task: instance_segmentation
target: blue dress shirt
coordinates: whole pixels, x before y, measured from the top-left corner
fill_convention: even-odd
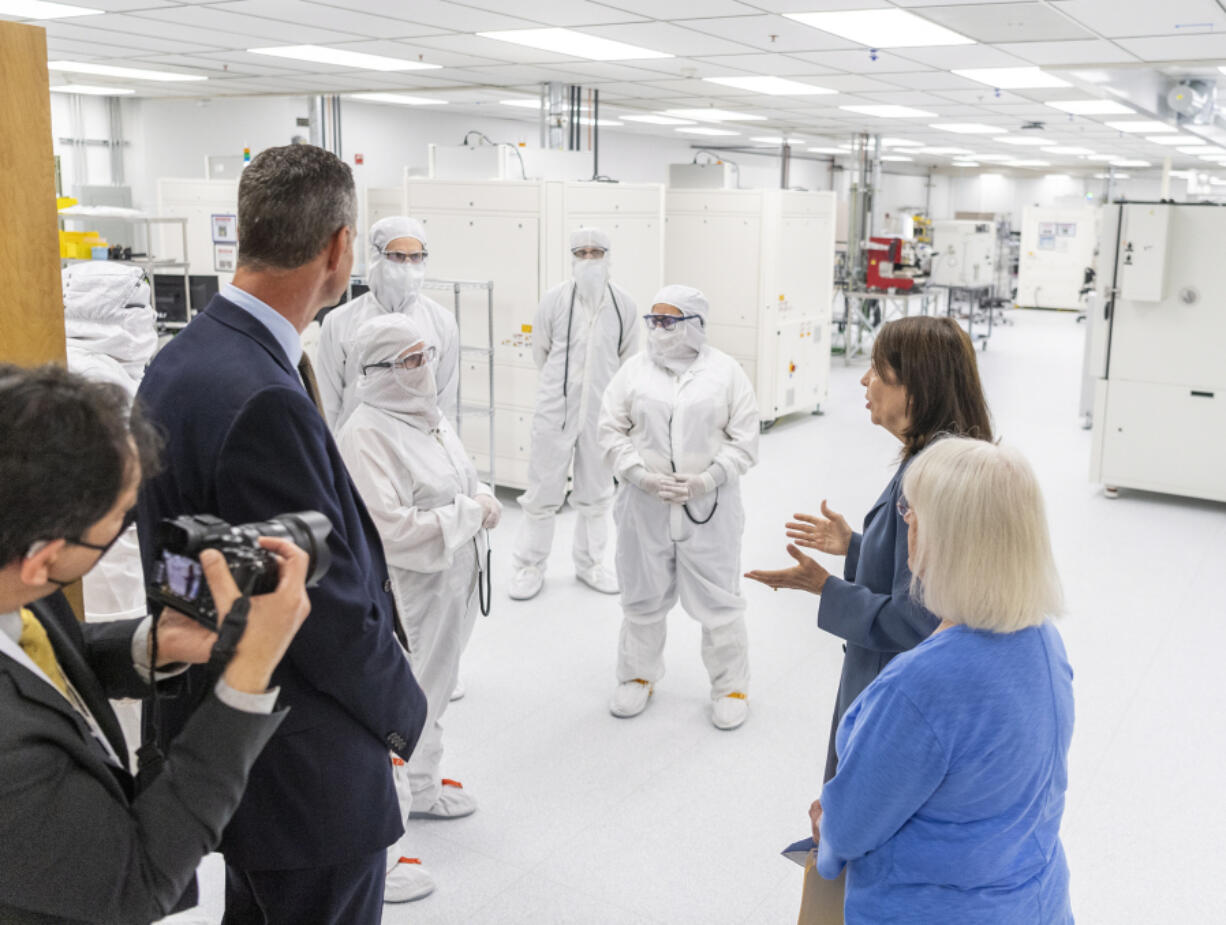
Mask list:
[[[281,314],[258,298],[230,283],[226,283],[221,288],[220,295],[248,313],[261,323],[273,336],[293,366],[298,367],[303,351],[300,334],[294,326]]]

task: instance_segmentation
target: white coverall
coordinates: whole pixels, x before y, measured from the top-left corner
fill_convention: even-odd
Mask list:
[[[527,489],[518,500],[524,514],[512,554],[513,571],[529,567],[544,569],[552,544],[556,515],[566,499],[566,483],[573,459],[573,485],[569,502],[580,514],[574,536],[573,557],[577,572],[584,573],[603,563],[608,531],[608,513],[614,494],[613,476],[604,460],[596,438],[602,394],[622,363],[638,349],[638,309],[626,291],[611,283],[604,287],[602,300],[594,312],[580,293],[577,282],[569,281],[549,289],[537,309],[532,332],[534,358],[540,372],[533,425]]]
[[[430,808],[441,792],[439,766],[443,752],[441,718],[456,684],[460,658],[472,632],[478,608],[478,578],[486,562],[486,507],[474,498],[488,495],[487,505],[499,506],[490,489],[479,482],[471,461],[447,420],[440,416],[433,393],[420,401],[405,397],[394,380],[399,371],[371,369],[356,392],[359,403],[337,434],[338,447],[381,536],[397,610],[408,639],[412,669],[428,700],[425,728],[408,765],[413,807]],[[359,329],[355,353],[365,363],[385,361],[424,337],[412,321],[402,317],[378,319]],[[392,331],[402,332],[398,350],[383,347]],[[401,805],[406,820],[410,807]]]
[[[704,343],[695,359],[679,373],[666,368],[646,351],[630,359],[606,389],[600,423],[600,443],[619,482],[614,514],[618,529],[616,564],[624,616],[619,645],[618,682],[641,679],[654,683],[663,677],[667,615],[679,598],[686,612],[703,625],[701,654],[710,677],[713,701],[734,692],[746,693],[749,676],[744,600],[740,593],[740,551],[745,521],[738,480],[757,460],[758,414],[753,388],[740,366],[729,356]],[[632,484],[632,471],[640,466],[652,473],[712,474],[718,488],[684,504],[668,502]]]
[[[69,265],[61,271],[69,370],[92,380],[117,384],[134,398],[145,369],[157,350],[156,314],[150,303],[150,290],[141,268],[102,261]],[[86,620],[93,622],[141,617],[147,613],[146,589],[135,525],[123,535],[82,581]],[[135,701],[116,701],[116,713],[131,749],[140,745],[140,704]]]
[[[434,368],[440,406],[445,416],[454,423],[457,419],[457,401],[459,382],[459,332],[453,313],[420,292],[420,286],[425,274],[425,263],[417,267],[393,265],[381,253],[390,241],[403,237],[413,237],[427,248],[424,228],[418,221],[394,216],[375,223],[370,232],[371,252],[368,276],[370,291],[328,313],[324,318],[315,360],[315,370],[320,396],[329,425],[337,432],[358,403],[354,394],[360,374],[353,337],[363,323],[380,315],[397,312],[408,315],[421,327],[425,342],[437,350]]]

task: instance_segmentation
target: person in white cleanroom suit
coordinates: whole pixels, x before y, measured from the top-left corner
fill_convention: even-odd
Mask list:
[[[381,315],[396,313],[411,316],[421,328],[426,345],[435,347],[436,357],[432,364],[438,388],[440,408],[449,420],[456,422],[459,378],[459,334],[454,314],[422,293],[428,257],[426,233],[421,222],[405,217],[390,217],[377,221],[370,229],[370,260],[367,275],[370,291],[328,313],[324,318],[316,356],[315,371],[321,400],[328,423],[336,433],[356,406],[355,392],[360,373],[353,343],[355,333],[365,321]]]
[[[150,304],[150,289],[141,268],[105,261],[72,264],[62,270],[62,292],[65,308],[67,359],[70,371],[97,380],[121,386],[130,397],[134,397],[146,367],[157,350],[156,313]],[[146,594],[136,528],[132,525],[82,581],[86,620],[107,621],[143,616],[147,613]],[[134,747],[140,744],[140,705],[136,700],[115,705],[127,741]]]
[[[744,523],[739,480],[757,460],[758,411],[752,385],[735,360],[706,343],[707,300],[698,289],[673,285],[660,290],[648,317],[647,350],[628,361],[605,392],[599,427],[600,444],[620,484],[615,507],[618,536],[616,564],[624,616],[620,637],[616,689],[609,707],[616,717],[633,717],[646,708],[655,683],[662,678],[667,615],[677,601],[702,625],[701,653],[711,681],[712,722],[721,729],[737,728],[747,716],[748,646],[743,599],[739,590],[741,545]]]
[[[573,279],[548,290],[537,309],[532,334],[534,357],[540,373],[532,432],[527,491],[518,499],[524,514],[513,551],[509,596],[518,600],[533,598],[542,589],[546,564],[552,544],[556,515],[566,499],[567,474],[574,465],[570,504],[579,512],[572,549],[577,578],[596,590],[613,595],[619,590],[615,579],[603,563],[608,534],[608,512],[613,500],[613,479],[598,447],[596,433],[602,394],[621,364],[637,349],[637,307],[627,292],[610,282],[611,246],[608,236],[598,229],[582,229],[571,234]]]
[[[398,764],[395,775],[405,817],[456,818],[474,813],[477,804],[458,782],[441,778],[442,728],[440,721],[455,686],[460,658],[472,632],[479,603],[479,582],[488,569],[487,530],[497,526],[502,510],[491,489],[479,482],[473,465],[438,404],[432,362],[433,347],[427,345],[424,326],[407,315],[391,313],[366,321],[351,338],[358,378],[354,393],[358,402],[336,438],[345,463],[379,531],[389,568],[393,597],[407,637],[414,674],[428,699],[426,726],[406,770]],[[401,862],[397,845],[389,853],[388,901],[412,900],[428,893],[434,884],[419,863]]]

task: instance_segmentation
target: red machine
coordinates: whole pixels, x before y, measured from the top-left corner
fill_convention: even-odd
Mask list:
[[[909,291],[915,286],[915,278],[906,276],[891,276],[897,264],[902,262],[903,239],[896,237],[871,237],[867,250],[866,288],[870,290],[886,290]]]

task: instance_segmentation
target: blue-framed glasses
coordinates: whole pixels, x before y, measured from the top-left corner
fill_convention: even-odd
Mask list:
[[[666,314],[646,314],[643,317],[649,331],[653,329],[658,328],[668,331],[673,329],[677,324],[689,320],[698,319],[702,325],[702,317],[696,314],[689,315],[677,316]]]

